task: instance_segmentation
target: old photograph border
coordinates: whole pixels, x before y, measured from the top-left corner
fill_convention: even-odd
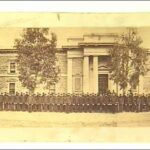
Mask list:
[[[149,18],[150,18],[149,8],[146,2],[142,12],[140,3],[135,11],[133,5],[137,5],[135,1],[135,4],[128,3],[128,9],[130,10],[124,12],[134,12],[133,14],[125,14],[121,11],[125,6],[121,4],[120,9],[116,11],[124,14],[97,14],[103,12],[97,8],[96,14],[86,14],[85,15],[85,11],[92,12],[88,6],[88,10],[84,10],[83,4],[78,11],[84,13],[80,14],[73,14],[76,16],[72,17],[73,16],[69,14],[63,13],[58,13],[65,18],[62,24],[58,19],[58,14],[54,14],[46,13],[41,14],[40,12],[36,13],[25,12],[21,14],[16,12],[12,13],[1,12],[0,15],[1,20],[0,21],[0,26],[3,27],[41,27],[62,26],[76,27],[79,26],[78,22],[81,21],[83,27],[88,26],[95,26],[93,27],[99,26],[104,27],[124,26],[150,26],[150,22]],[[145,143],[149,143],[150,136],[148,132],[150,128],[111,128],[113,129],[107,128],[103,128],[97,129],[93,132],[101,131],[100,132],[108,133],[108,138],[107,135],[105,141],[100,141],[100,142],[113,143],[111,142],[120,143]],[[24,130],[23,127],[19,133],[16,129],[11,129],[11,131],[6,128],[4,129],[0,129],[2,134],[6,137],[6,141],[13,138],[14,132],[18,134],[18,138],[22,136],[22,131]],[[116,147],[120,148],[124,147],[125,148],[132,148],[130,147],[137,148],[148,148],[150,145],[140,145],[142,146],[136,145],[119,145],[115,146],[110,144],[109,146],[105,145],[98,145],[94,147],[109,148]],[[25,7],[29,6],[29,3],[27,1],[26,6],[21,6],[13,7],[14,11],[25,11]],[[58,12],[66,12],[68,6],[62,6],[58,8]],[[31,133],[35,140],[39,135],[37,129],[33,129],[33,133]],[[2,6],[1,4],[0,9],[2,12],[6,8],[5,11],[12,11],[11,7],[7,8]],[[102,9],[104,13],[109,12],[114,12],[114,9],[111,10],[112,6],[111,6],[105,11]],[[44,3],[46,9],[43,8],[43,12],[50,11],[47,7],[46,3]],[[25,135],[24,143],[29,138],[30,134]],[[78,134],[82,134],[82,130],[78,131],[74,131]],[[30,9],[26,11],[31,11],[33,5],[30,5]],[[75,18],[78,20],[75,22],[70,19]],[[88,145],[84,145],[83,148],[88,148]],[[89,130],[89,135],[91,134],[91,130]],[[70,147],[74,148],[76,144]],[[87,17],[91,16],[92,20]],[[6,147],[4,144],[1,148]],[[72,8],[72,12],[76,11]],[[8,145],[12,148],[12,144]],[[37,149],[40,145],[36,145]],[[49,149],[49,145],[45,146]],[[103,22],[98,21],[103,19]],[[67,147],[67,144],[65,144],[64,147]],[[52,19],[54,22],[49,21]],[[26,132],[29,133],[30,129]],[[55,9],[53,12],[57,12]],[[143,20],[140,23],[139,20]],[[101,138],[104,139],[103,135]],[[41,145],[42,149],[44,146]],[[39,9],[35,11],[40,11]],[[46,130],[51,130],[50,128]],[[36,142],[41,142],[37,140]],[[138,12],[137,15],[135,12]],[[95,2],[95,6],[97,6],[96,4]],[[110,18],[112,19],[105,19]],[[51,15],[51,17],[48,16]],[[15,146],[18,147],[18,145]],[[100,6],[103,7],[105,6]],[[61,149],[61,144],[60,147]],[[80,144],[79,147],[80,149]]]

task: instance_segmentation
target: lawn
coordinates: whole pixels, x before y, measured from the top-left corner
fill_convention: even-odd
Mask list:
[[[138,140],[141,142],[150,142],[150,112],[136,113],[119,113],[115,114],[99,113],[57,113],[39,112],[41,113],[35,112],[31,113],[25,112],[0,112],[0,141],[22,142],[26,142],[30,141],[35,142],[45,142],[49,141],[54,142],[58,141],[63,142],[122,142],[138,142]]]

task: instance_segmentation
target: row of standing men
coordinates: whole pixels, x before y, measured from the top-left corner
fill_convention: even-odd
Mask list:
[[[27,111],[31,112],[36,111],[60,112],[112,112],[112,113],[125,111],[130,112],[135,112],[150,111],[150,94],[148,95],[132,95],[134,94],[126,95],[120,95],[118,96],[114,93],[96,94],[46,94],[36,94],[30,95],[27,93],[17,93],[14,95],[10,95],[6,93],[2,94],[0,94],[0,110],[13,111]]]

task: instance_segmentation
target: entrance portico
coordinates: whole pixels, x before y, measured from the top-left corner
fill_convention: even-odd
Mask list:
[[[67,92],[70,93],[98,93],[101,91],[105,91],[110,88],[110,82],[109,77],[108,64],[107,66],[109,55],[109,51],[112,46],[114,43],[112,39],[114,39],[114,35],[92,35],[87,38],[92,38],[92,36],[97,37],[93,39],[97,41],[84,42],[86,38],[82,39],[74,39],[77,43],[77,45],[73,45],[63,46],[64,50],[67,50]],[[102,40],[102,38],[105,38],[105,41]]]
[[[105,69],[102,68],[100,63],[101,63],[100,59],[104,57],[101,55],[98,56],[86,56],[84,57],[83,68],[84,69],[83,76],[83,93],[93,93],[106,92],[108,90],[109,86],[109,77],[108,79],[109,75],[109,72],[107,67],[105,67]]]
[[[107,60],[102,61],[103,59],[108,57],[108,55],[104,55],[98,54],[100,55],[93,55],[95,54],[88,56],[89,55],[77,56],[73,56],[72,58],[68,57],[67,66],[67,88],[68,93],[78,93],[74,91],[75,88],[73,87],[75,83],[74,81],[73,83],[73,78],[77,76],[78,78],[78,83],[75,84],[80,84],[83,86],[81,87],[82,93],[98,93],[104,91],[106,91],[109,87],[109,72],[107,66]],[[82,63],[83,66],[74,66],[83,68],[83,72],[82,75],[78,74],[73,74],[73,70],[77,69],[73,67],[73,61],[79,59],[79,58],[83,60]],[[82,83],[79,83],[79,75]],[[79,93],[81,93],[80,90]]]

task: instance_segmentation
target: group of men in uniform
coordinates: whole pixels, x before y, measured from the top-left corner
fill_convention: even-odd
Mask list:
[[[110,93],[94,94],[52,94],[54,93],[48,94],[44,94],[46,93],[40,94],[41,93],[29,95],[28,93],[17,93],[14,95],[9,95],[8,93],[0,94],[0,110],[13,111],[27,111],[32,112],[36,111],[55,112],[104,112],[109,112],[113,113],[126,111],[127,112],[137,112],[150,111],[150,94],[148,95],[136,95],[131,94],[125,95],[119,95],[119,97],[116,93],[112,93],[108,92]]]

